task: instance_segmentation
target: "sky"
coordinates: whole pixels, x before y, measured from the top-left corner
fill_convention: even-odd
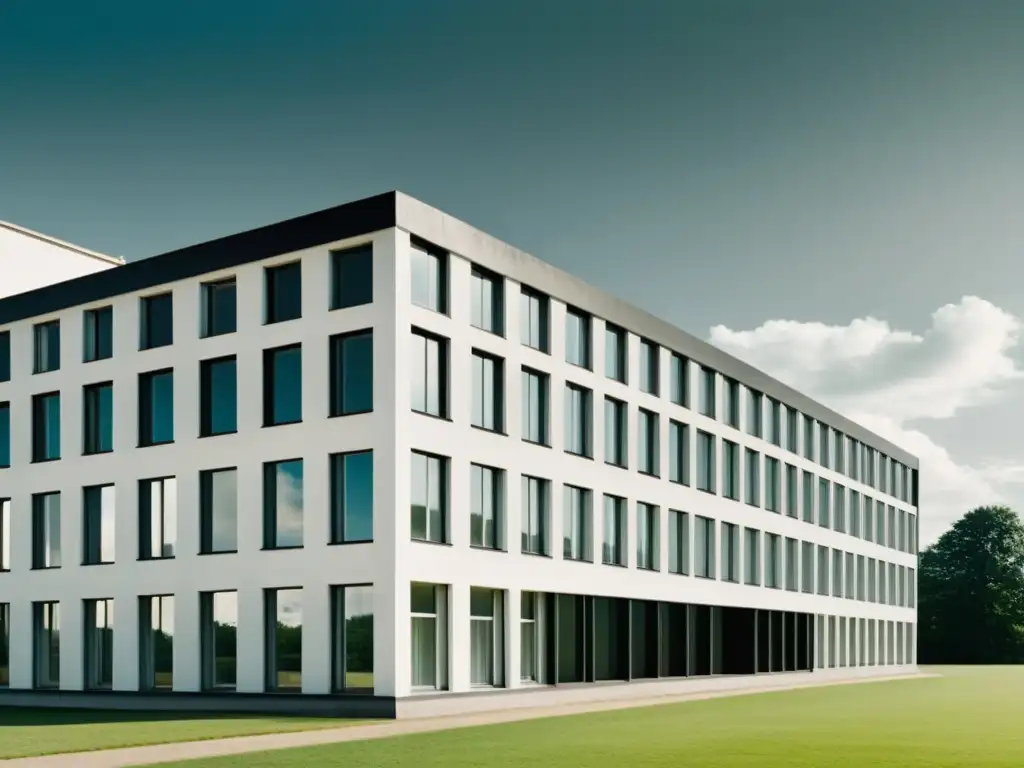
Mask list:
[[[0,217],[129,261],[388,190],[398,188],[674,323],[759,366],[916,453],[922,460],[922,537],[930,541],[973,505],[1004,502],[1024,510],[1024,418],[1020,334],[1024,233],[1024,3],[996,0],[823,3],[816,0],[486,0],[298,0],[266,2],[8,0],[0,4]]]

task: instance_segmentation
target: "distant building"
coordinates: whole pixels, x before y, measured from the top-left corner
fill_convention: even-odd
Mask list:
[[[0,298],[26,292],[51,284],[123,265],[124,260],[94,252],[0,220]]]

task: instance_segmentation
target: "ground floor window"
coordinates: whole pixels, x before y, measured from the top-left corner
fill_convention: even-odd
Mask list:
[[[60,688],[60,607],[58,602],[36,602],[33,606],[34,674],[34,688]]]
[[[93,690],[110,690],[113,686],[113,599],[108,599],[84,600],[84,610],[85,688]]]
[[[145,596],[140,598],[140,688],[147,690],[169,690],[173,688],[174,599],[173,595]]]
[[[237,673],[237,638],[238,616],[237,591],[222,591],[202,593],[200,597],[200,618],[203,688],[207,690],[232,690],[236,687]]]
[[[266,670],[265,687],[267,691],[302,691],[302,645],[303,619],[302,590],[298,588],[279,589],[269,589],[264,591],[265,651]]]
[[[410,596],[412,672],[411,681],[413,689],[425,689],[446,690],[448,682],[448,637],[447,626],[448,586],[419,583],[412,583]]]
[[[520,677],[523,682],[538,683],[548,682],[545,672],[547,664],[547,616],[546,612],[547,596],[541,593],[523,591],[521,595],[520,638]]]
[[[475,686],[504,686],[504,591],[472,587],[470,593],[471,684]]]
[[[374,689],[374,630],[373,585],[346,585],[332,587],[332,687],[336,692],[363,693],[372,693]]]
[[[0,687],[8,687],[10,683],[9,669],[10,659],[10,603],[0,603]]]

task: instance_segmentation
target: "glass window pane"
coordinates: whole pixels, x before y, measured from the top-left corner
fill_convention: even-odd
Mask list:
[[[331,310],[358,306],[373,303],[373,252],[372,243],[363,246],[331,253],[332,272],[331,277]]]

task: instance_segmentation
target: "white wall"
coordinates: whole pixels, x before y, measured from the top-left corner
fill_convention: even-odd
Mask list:
[[[119,260],[93,253],[29,231],[0,222],[0,298],[32,290],[49,284],[66,280],[118,266]]]

